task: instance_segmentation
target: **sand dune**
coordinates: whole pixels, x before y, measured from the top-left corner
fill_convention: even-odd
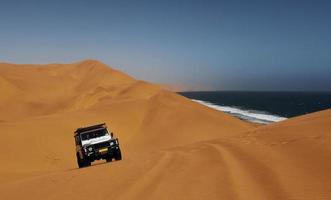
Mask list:
[[[71,64],[27,65],[0,64],[0,87],[1,97],[0,128],[2,145],[0,145],[0,189],[1,199],[124,199],[331,199],[331,177],[329,170],[331,166],[330,147],[331,114],[330,110],[295,118],[266,126],[258,127],[193,102],[172,92],[167,91],[156,85],[136,80],[97,61],[89,60]],[[99,162],[88,168],[77,169],[74,150],[73,131],[78,127],[105,121],[120,139],[124,159],[119,162],[107,163]]]

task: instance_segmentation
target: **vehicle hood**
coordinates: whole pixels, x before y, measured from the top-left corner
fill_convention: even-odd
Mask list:
[[[82,140],[82,146],[89,145],[90,145],[103,142],[108,141],[112,139],[110,135],[104,135],[106,136],[98,137],[99,138],[94,138],[87,140]]]

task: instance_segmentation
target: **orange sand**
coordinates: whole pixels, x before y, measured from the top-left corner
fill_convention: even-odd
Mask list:
[[[0,155],[0,199],[22,199],[26,200],[51,199],[216,199],[264,199],[331,199],[331,110],[306,115],[266,126],[255,126],[193,102],[172,92],[164,90],[159,86],[136,80],[97,61],[88,60],[79,63],[69,64],[29,65],[19,65],[0,63],[0,132],[1,136]],[[73,136],[76,127],[105,122],[120,140],[123,157],[122,161],[110,163],[100,161],[88,168],[77,169]]]

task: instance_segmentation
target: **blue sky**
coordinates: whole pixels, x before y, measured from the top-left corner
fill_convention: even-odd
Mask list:
[[[331,90],[331,4],[327,1],[296,1],[292,0],[282,1],[255,0],[249,1],[214,1],[210,0],[154,1],[141,0],[137,1],[103,1],[99,0],[93,1],[45,1],[17,1],[0,1],[0,62],[31,63],[73,62],[89,58],[97,59],[138,78],[154,82],[185,85],[202,90]]]

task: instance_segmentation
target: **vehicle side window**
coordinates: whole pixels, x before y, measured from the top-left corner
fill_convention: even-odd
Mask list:
[[[75,137],[75,141],[76,145],[79,145],[80,143],[80,139],[78,135]]]

